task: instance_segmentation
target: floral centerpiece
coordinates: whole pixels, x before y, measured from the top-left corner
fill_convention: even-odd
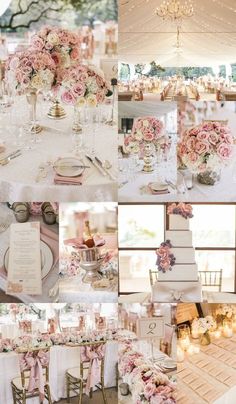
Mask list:
[[[157,258],[156,264],[158,268],[158,270],[164,273],[172,270],[172,268],[175,264],[176,259],[174,255],[171,251],[172,245],[170,241],[171,240],[164,241],[166,242],[161,243],[160,247],[156,250]]]
[[[224,304],[220,304],[222,305],[218,305],[215,311],[216,319],[218,324],[223,325],[224,321],[227,320],[232,320],[236,315],[236,308],[234,305]]]
[[[219,178],[219,171],[221,168],[229,163],[233,153],[233,137],[229,127],[218,122],[207,122],[185,131],[182,137],[179,147],[179,152],[181,160],[192,172],[198,174],[198,178],[199,182],[209,185],[214,185]]]
[[[202,318],[198,318],[194,319],[191,326],[192,330],[192,331],[195,335],[198,334],[200,335],[200,341],[202,345],[207,345],[211,343],[209,332],[210,330],[214,330],[216,327],[216,323],[212,316],[208,315],[208,316]]]
[[[55,63],[56,67],[62,67],[66,68],[71,66],[71,64],[78,62],[81,58],[81,36],[77,34],[66,29],[58,27],[45,26],[40,29],[36,35],[32,36],[31,41],[30,48],[38,52],[44,51],[48,52],[51,56]]]
[[[122,345],[122,348],[119,353],[119,370],[121,375],[127,382],[131,390],[133,402],[140,404],[143,403],[163,404],[165,403],[172,404],[176,403],[175,393],[176,389],[176,384],[171,382],[168,377],[157,369],[152,362],[145,359],[144,355],[132,348],[132,344],[127,343]]]
[[[190,204],[180,202],[182,203],[173,203],[169,205],[168,204],[167,213],[168,215],[173,214],[179,215],[186,219],[189,218],[193,218],[192,207]]]
[[[56,67],[55,63],[51,57],[47,52],[43,51],[29,50],[24,51],[16,53],[8,59],[6,67],[6,79],[10,84],[13,89],[19,94],[24,94],[30,91],[46,90],[46,91],[50,90],[54,80]]]
[[[6,80],[15,91],[19,94],[26,94],[27,100],[31,108],[30,115],[31,133],[37,133],[41,131],[42,127],[36,123],[36,113],[37,93],[39,90],[46,91],[50,91],[54,81],[55,75],[55,70],[56,66],[54,61],[48,52],[44,51],[29,50],[17,53],[9,58],[6,69]]]
[[[164,149],[164,150],[169,146],[169,142],[165,134],[164,129],[163,123],[155,117],[140,117],[135,120],[133,126],[132,130],[131,135],[125,138],[125,145],[127,149],[130,153],[138,153],[144,150],[144,166],[143,171],[148,172],[153,171],[152,163],[152,159],[153,147],[157,151]]]
[[[105,98],[109,91],[109,86],[105,79],[102,71],[94,66],[78,65],[73,65],[66,69],[60,69],[57,73],[56,81],[56,85],[54,91],[60,96],[62,101],[67,104],[72,105],[82,106],[86,104],[89,106],[95,106],[103,102]]]

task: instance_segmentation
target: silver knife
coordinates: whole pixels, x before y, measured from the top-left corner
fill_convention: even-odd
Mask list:
[[[101,166],[95,163],[95,162],[90,156],[86,155],[85,155],[86,157],[91,163],[95,168],[97,168],[98,171],[104,176],[105,176],[108,174],[100,167]]]
[[[115,177],[111,172],[103,166],[102,162],[96,155],[95,159],[100,166],[101,168],[102,166],[102,168],[111,179],[115,181],[118,179],[116,178]]]
[[[19,149],[9,154],[3,158],[0,159],[0,162],[12,157],[13,156],[16,154],[17,154],[22,151]]]

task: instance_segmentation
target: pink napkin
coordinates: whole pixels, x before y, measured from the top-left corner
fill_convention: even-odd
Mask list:
[[[82,185],[83,181],[83,175],[75,177],[64,177],[57,174],[55,174],[54,181],[55,184],[64,185]]]

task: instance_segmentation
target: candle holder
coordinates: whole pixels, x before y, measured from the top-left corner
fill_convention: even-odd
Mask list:
[[[225,319],[223,322],[223,336],[226,338],[231,338],[233,335],[233,331],[232,320],[230,319]]]

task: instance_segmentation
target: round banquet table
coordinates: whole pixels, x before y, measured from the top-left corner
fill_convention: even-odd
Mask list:
[[[36,182],[36,178],[39,172],[39,166],[48,162],[52,164],[60,157],[70,157],[74,156],[72,139],[73,111],[72,107],[65,107],[67,114],[66,118],[61,120],[53,120],[47,117],[47,111],[49,110],[50,104],[44,101],[39,105],[37,117],[40,123],[43,127],[43,131],[38,136],[42,141],[36,144],[35,148],[30,150],[22,150],[22,155],[12,160],[6,165],[0,167],[0,201],[9,201],[11,202],[25,200],[29,201],[48,200],[66,202],[79,201],[109,201],[116,200],[117,192],[116,182],[111,179],[108,175],[104,176],[84,157],[83,160],[86,165],[91,165],[91,168],[85,170],[83,177],[83,185],[62,185],[54,184],[54,178],[55,174],[52,166],[48,167],[46,178],[42,178],[40,182]],[[24,117],[28,114],[25,96],[20,96],[17,100],[11,112],[2,113],[0,116],[0,143],[3,142],[7,145],[6,152],[9,153],[22,147],[16,145],[17,136],[19,135],[19,126],[26,123],[27,117],[21,122],[20,112]],[[116,176],[117,153],[117,127],[101,123],[95,135],[95,155],[99,157],[102,161],[108,160],[112,163],[111,173]],[[111,109],[111,105],[104,105],[101,109],[105,115],[109,116]],[[88,145],[92,143],[92,136],[89,132],[88,136],[83,135],[83,139]]]
[[[50,350],[50,357],[49,382],[53,401],[57,401],[62,398],[66,397],[65,373],[67,369],[79,366],[79,347],[53,346]],[[11,381],[14,377],[18,377],[20,374],[18,359],[18,355],[14,352],[8,353],[0,353],[0,378],[1,382],[0,389],[0,404],[13,404],[11,385]],[[116,366],[118,355],[118,343],[114,341],[108,341],[106,346],[104,378],[105,382],[105,387],[112,387],[116,385]],[[38,397],[27,400],[27,404],[38,404]]]

